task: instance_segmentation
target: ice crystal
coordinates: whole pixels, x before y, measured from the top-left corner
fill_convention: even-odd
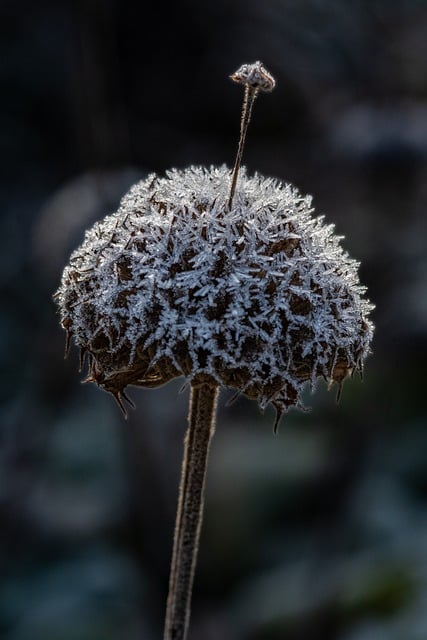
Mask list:
[[[63,328],[89,358],[90,378],[121,401],[127,385],[156,387],[179,375],[191,380],[209,378],[259,401],[261,408],[271,403],[279,414],[291,406],[301,406],[301,392],[307,381],[313,388],[318,377],[340,384],[348,374],[361,369],[374,331],[368,316],[372,308],[357,277],[358,264],[343,251],[332,225],[325,225],[321,217],[312,217],[311,197],[301,195],[294,186],[256,174],[251,178],[241,171],[231,211],[227,205],[231,171],[225,167],[191,167],[181,171],[173,169],[163,177],[152,175],[132,187],[121,203],[120,208],[87,231],[83,244],[72,254],[57,294]]]

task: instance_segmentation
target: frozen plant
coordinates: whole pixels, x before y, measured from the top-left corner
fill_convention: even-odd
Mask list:
[[[270,403],[276,408],[275,430],[282,413],[292,406],[302,407],[301,395],[306,383],[313,389],[318,378],[340,385],[349,374],[361,370],[372,340],[373,325],[368,317],[372,308],[358,279],[358,264],[343,250],[332,226],[324,224],[323,217],[312,217],[311,197],[301,195],[294,186],[260,175],[248,176],[241,166],[243,147],[254,101],[260,91],[271,91],[276,83],[260,62],[240,67],[231,78],[245,86],[239,145],[233,172],[226,167],[171,169],[164,178],[153,174],[132,187],[117,212],[96,223],[86,234],[83,244],[72,254],[56,296],[69,347],[71,336],[89,363],[89,379],[113,395],[125,413],[126,386],[156,387],[182,375],[190,383],[190,410],[179,498],[164,636],[165,640],[184,640],[187,634],[192,587],[202,515],[204,481],[210,441],[214,431],[216,403],[220,386],[229,387],[259,402],[262,409]]]

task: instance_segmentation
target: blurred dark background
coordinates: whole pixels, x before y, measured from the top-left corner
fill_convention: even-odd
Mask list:
[[[113,211],[129,186],[148,172],[195,164],[232,164],[237,142],[242,91],[227,78],[241,63],[261,59],[279,82],[275,93],[257,100],[244,160],[249,169],[290,181],[313,196],[317,210],[334,223],[350,254],[361,261],[361,276],[375,305],[376,334],[364,381],[347,382],[339,406],[323,387],[307,400],[312,412],[288,414],[277,438],[272,435],[273,412],[262,415],[255,404],[243,399],[226,408],[227,392],[223,392],[208,481],[206,512],[194,597],[190,640],[426,640],[427,636],[427,434],[425,397],[427,341],[427,2],[420,0],[237,0],[154,2],[84,0],[2,0],[0,12],[1,238],[0,368],[0,637],[9,640],[152,640],[161,638],[188,393],[179,394],[182,380],[155,391],[133,391],[138,407],[126,424],[111,397],[81,382],[76,352],[63,362],[64,336],[51,298],[69,255],[93,221]]]

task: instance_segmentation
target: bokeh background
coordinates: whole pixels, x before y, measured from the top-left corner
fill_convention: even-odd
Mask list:
[[[228,393],[223,392],[208,478],[206,511],[193,605],[191,640],[421,640],[427,639],[427,423],[425,411],[427,336],[427,3],[422,0],[239,0],[139,2],[124,0],[2,0],[0,22],[1,232],[0,379],[0,637],[9,640],[151,640],[161,638],[188,392],[179,393],[182,380],[155,391],[134,390],[137,409],[126,423],[111,397],[80,381],[77,353],[63,361],[64,338],[51,297],[70,253],[93,221],[115,210],[124,191],[145,173],[192,164],[232,164],[237,141],[242,91],[227,78],[241,63],[261,59],[278,80],[276,91],[257,100],[244,159],[248,169],[281,178],[312,194],[318,211],[334,223],[349,253],[361,261],[360,275],[376,305],[373,353],[366,365],[365,380],[346,383],[339,406],[324,387],[307,400],[312,412],[288,414],[277,437],[272,434],[273,412],[260,413],[256,404],[243,399],[226,408]]]

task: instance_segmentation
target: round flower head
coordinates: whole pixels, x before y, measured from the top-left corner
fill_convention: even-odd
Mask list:
[[[358,283],[357,264],[343,251],[331,225],[325,225],[322,218],[312,216],[311,197],[301,195],[293,186],[259,175],[250,177],[241,169],[232,208],[227,207],[231,172],[225,166],[217,168],[191,167],[182,171],[170,170],[164,178],[153,175],[135,185],[123,199],[118,211],[92,226],[65,269],[57,296],[63,329],[89,357],[90,379],[114,395],[121,405],[127,385],[155,387],[181,375],[192,381],[210,379],[258,400],[262,408],[270,402],[280,414],[291,406],[301,406],[301,392],[307,381],[313,388],[318,376],[340,385],[347,375],[361,368],[369,349],[373,328],[368,316],[373,306],[364,298],[365,289]]]

